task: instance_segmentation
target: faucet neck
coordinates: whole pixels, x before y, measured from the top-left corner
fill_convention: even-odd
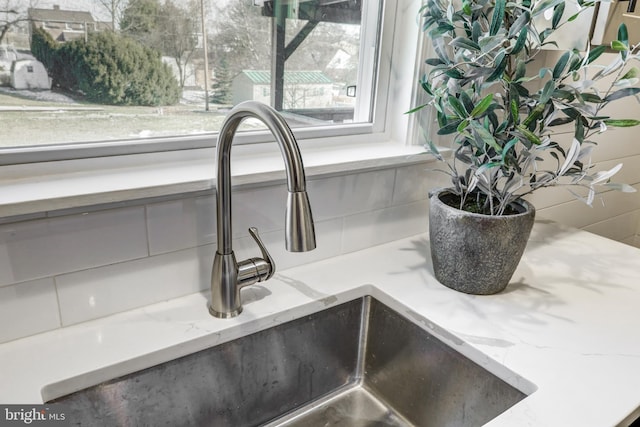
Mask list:
[[[270,107],[254,101],[246,101],[233,108],[223,123],[217,142],[216,155],[216,190],[217,212],[217,232],[218,252],[223,255],[232,253],[231,198],[231,149],[235,133],[243,120],[249,117],[255,118],[263,122],[275,137],[284,160],[287,183],[289,193],[306,192],[305,177],[301,155],[293,133],[283,118]]]

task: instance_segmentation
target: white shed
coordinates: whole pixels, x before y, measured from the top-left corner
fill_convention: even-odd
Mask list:
[[[327,108],[332,105],[332,94],[333,84],[331,79],[320,71],[285,71],[284,78],[284,109]],[[232,86],[234,104],[247,100],[254,100],[269,104],[271,87],[271,71],[243,70],[233,79]]]
[[[44,65],[39,61],[32,59],[20,59],[13,62],[11,71],[11,86],[15,89],[51,89],[51,83]]]
[[[11,68],[13,61],[18,60],[18,55],[13,46],[7,45],[0,45],[0,86],[9,86],[11,83]]]

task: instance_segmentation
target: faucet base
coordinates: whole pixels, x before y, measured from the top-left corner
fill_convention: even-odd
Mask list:
[[[242,311],[242,307],[236,310],[229,312],[219,312],[215,310],[210,306],[212,305],[208,305],[208,310],[211,315],[217,318],[226,319],[238,316]]]

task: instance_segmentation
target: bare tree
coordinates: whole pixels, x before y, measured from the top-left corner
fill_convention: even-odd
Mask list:
[[[98,0],[98,3],[104,7],[107,11],[111,19],[111,26],[114,31],[118,29],[119,27],[123,12],[127,5],[128,0]]]
[[[28,13],[28,9],[24,7],[24,3],[19,0],[0,0],[0,42],[1,44],[7,33],[14,27],[19,25],[20,23],[29,21]],[[34,7],[37,5],[37,1],[29,1],[29,7]]]
[[[158,0],[130,0],[123,12],[122,27],[122,32],[131,37],[173,59],[179,75],[178,77],[181,87],[184,87],[188,74],[188,67],[198,43],[198,35],[201,30],[199,22],[200,10],[199,2],[192,0],[178,3],[171,0],[165,0],[163,4]]]
[[[199,5],[196,1],[191,1],[183,5],[184,9],[179,7],[170,0],[166,0],[162,8],[162,13],[158,18],[158,29],[160,29],[158,46],[164,54],[174,59],[177,68],[179,72],[179,82],[181,87],[184,87],[188,73],[187,69],[193,55],[198,42],[197,35],[200,31],[198,18],[199,12]]]
[[[216,64],[222,60],[226,61],[227,74],[230,80],[244,69],[263,70],[270,70],[271,58],[271,19],[261,16],[261,8],[253,6],[252,1],[235,1],[225,6],[216,5],[214,11],[215,21],[210,32],[210,38],[214,59]]]

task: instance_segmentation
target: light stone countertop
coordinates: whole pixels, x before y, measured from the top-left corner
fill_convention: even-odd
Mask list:
[[[244,311],[239,317],[227,320],[213,319],[206,310],[206,294],[192,295],[0,345],[0,403],[35,404],[229,340],[364,295],[373,295],[516,387],[530,395],[486,425],[491,427],[556,426],[615,426],[640,406],[640,250],[602,237],[543,221],[537,221],[523,259],[506,291],[496,296],[474,296],[458,293],[439,284],[432,276],[427,235],[420,235],[280,272],[264,285],[243,289]]]

